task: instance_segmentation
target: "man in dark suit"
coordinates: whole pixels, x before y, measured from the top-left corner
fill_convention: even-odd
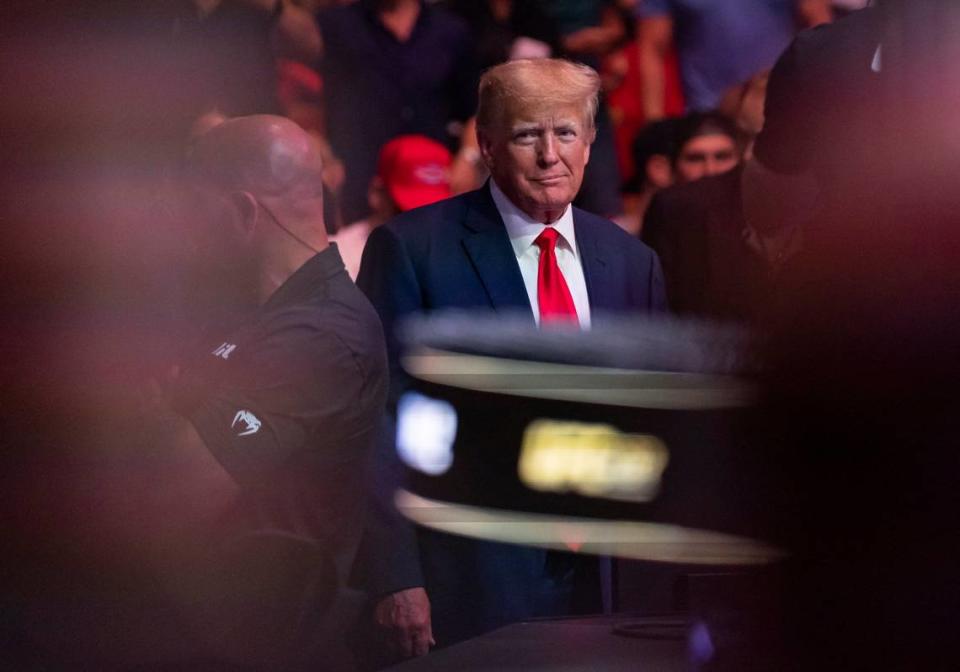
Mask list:
[[[414,312],[459,308],[526,313],[540,325],[557,322],[586,328],[604,312],[650,313],[666,308],[660,265],[654,252],[610,222],[570,206],[579,189],[595,135],[594,125],[600,80],[592,68],[561,60],[512,61],[489,70],[480,81],[477,130],[480,152],[492,178],[479,190],[400,215],[370,235],[357,281],[379,312],[388,336],[394,402],[404,386],[394,329],[399,319]],[[374,619],[389,630],[400,653],[409,656],[426,654],[434,631],[440,644],[448,644],[530,616],[569,613],[569,575],[551,574],[544,551],[421,532],[417,543],[408,528],[380,525],[368,536],[364,572],[367,588],[377,598]],[[431,630],[430,601],[435,616]]]

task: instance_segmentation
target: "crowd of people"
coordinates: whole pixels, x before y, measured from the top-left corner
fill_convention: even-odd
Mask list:
[[[854,5],[820,0],[779,1],[755,0],[733,3],[640,2],[636,0],[433,2],[414,0],[278,3],[229,1],[200,3],[202,12],[178,38],[209,64],[201,78],[207,108],[220,114],[283,113],[316,136],[324,148],[328,228],[348,251],[350,273],[355,277],[367,232],[388,219],[389,209],[379,195],[385,182],[382,152],[389,154],[388,142],[402,136],[420,136],[446,148],[452,157],[431,179],[444,179],[453,195],[480,187],[488,176],[475,137],[476,86],[482,70],[510,59],[553,56],[584,62],[601,73],[602,95],[597,117],[597,135],[575,205],[617,221],[628,232],[641,236],[648,208],[657,190],[718,174],[751,157],[752,141],[762,126],[766,79],[772,65],[798,31],[848,13]],[[671,294],[688,280],[681,276],[697,263],[676,264],[655,222],[644,238],[664,260]],[[741,318],[754,314],[749,306],[696,306],[680,295],[675,302],[681,310]],[[386,179],[416,180],[432,171],[409,164]],[[758,268],[777,272],[757,254]],[[744,232],[743,221],[730,225]]]
[[[9,598],[15,624],[9,646],[37,669],[90,659],[109,669],[375,669],[533,617],[596,612],[601,598],[595,559],[418,530],[400,518],[391,500],[401,474],[394,444],[397,399],[410,387],[394,327],[407,315],[455,308],[524,313],[540,329],[588,329],[604,315],[676,315],[741,323],[776,336],[821,308],[800,305],[785,318],[783,302],[831,278],[809,259],[843,261],[883,205],[883,181],[859,158],[883,122],[862,100],[877,95],[878,75],[887,68],[878,9],[825,0],[299,0],[166,0],[109,33],[103,46],[143,60],[116,65],[104,79],[116,102],[90,96],[76,126],[87,133],[111,121],[97,148],[108,157],[75,188],[108,205],[76,216],[136,222],[116,237],[126,251],[111,259],[110,299],[135,313],[119,341],[85,342],[86,372],[104,369],[118,381],[50,421],[57,431],[101,405],[112,410],[94,422],[98,454],[70,461],[63,500],[96,520],[78,527],[123,549],[112,557],[95,541],[79,544],[92,566],[124,566],[124,579],[68,589],[76,600]],[[792,372],[789,386],[772,385],[779,403],[822,379],[795,374],[805,360],[787,347],[769,370]],[[851,297],[890,256],[884,247],[850,283]],[[144,96],[142,66],[164,101]],[[31,466],[34,480],[56,459],[40,455]],[[824,347],[814,318],[799,331]],[[119,646],[103,645],[104,632],[126,632]],[[111,448],[127,440],[138,444],[139,457]],[[835,109],[856,119],[856,130],[846,130]],[[29,563],[61,553],[24,551]],[[77,166],[101,160],[76,149]],[[881,242],[900,241],[894,226]],[[24,572],[42,585],[47,573]],[[104,2],[99,19],[117,9]]]

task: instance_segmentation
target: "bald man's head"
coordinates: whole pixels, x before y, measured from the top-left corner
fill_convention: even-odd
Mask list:
[[[322,163],[319,146],[315,139],[290,120],[278,116],[260,115],[230,119],[214,126],[197,138],[189,157],[188,176],[193,198],[191,210],[195,225],[191,228],[198,265],[206,266],[217,279],[220,293],[226,295],[234,285],[249,297],[243,283],[256,282],[258,299],[264,300],[308,259],[328,246],[323,214]]]
[[[215,126],[197,138],[190,157],[191,176],[223,191],[246,191],[257,197],[281,197],[295,199],[322,198],[322,162],[317,141],[293,122],[283,117],[268,115],[257,115],[227,120]]]

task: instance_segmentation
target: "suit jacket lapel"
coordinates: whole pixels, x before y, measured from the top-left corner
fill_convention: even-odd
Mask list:
[[[582,214],[578,209],[573,210],[575,235],[585,279],[591,311],[616,309],[620,306],[610,305],[610,299],[617,295],[610,286],[609,266],[610,252],[597,235],[597,229],[584,220]]]
[[[470,202],[463,224],[467,230],[462,243],[496,311],[523,310],[533,319],[532,311],[514,251],[501,218],[489,193],[489,186],[484,186]]]

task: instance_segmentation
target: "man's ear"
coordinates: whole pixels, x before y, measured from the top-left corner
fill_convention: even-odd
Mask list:
[[[584,165],[588,165],[592,146],[596,139],[597,135],[597,130],[595,124],[585,124],[585,134],[583,137],[585,141],[585,148]]]
[[[259,220],[260,207],[255,197],[247,191],[236,191],[230,193],[229,199],[236,216],[232,218],[241,236],[246,240],[252,238]]]
[[[650,156],[646,163],[645,170],[647,180],[657,188],[666,188],[673,184],[674,179],[672,163],[668,156],[657,154]]]

